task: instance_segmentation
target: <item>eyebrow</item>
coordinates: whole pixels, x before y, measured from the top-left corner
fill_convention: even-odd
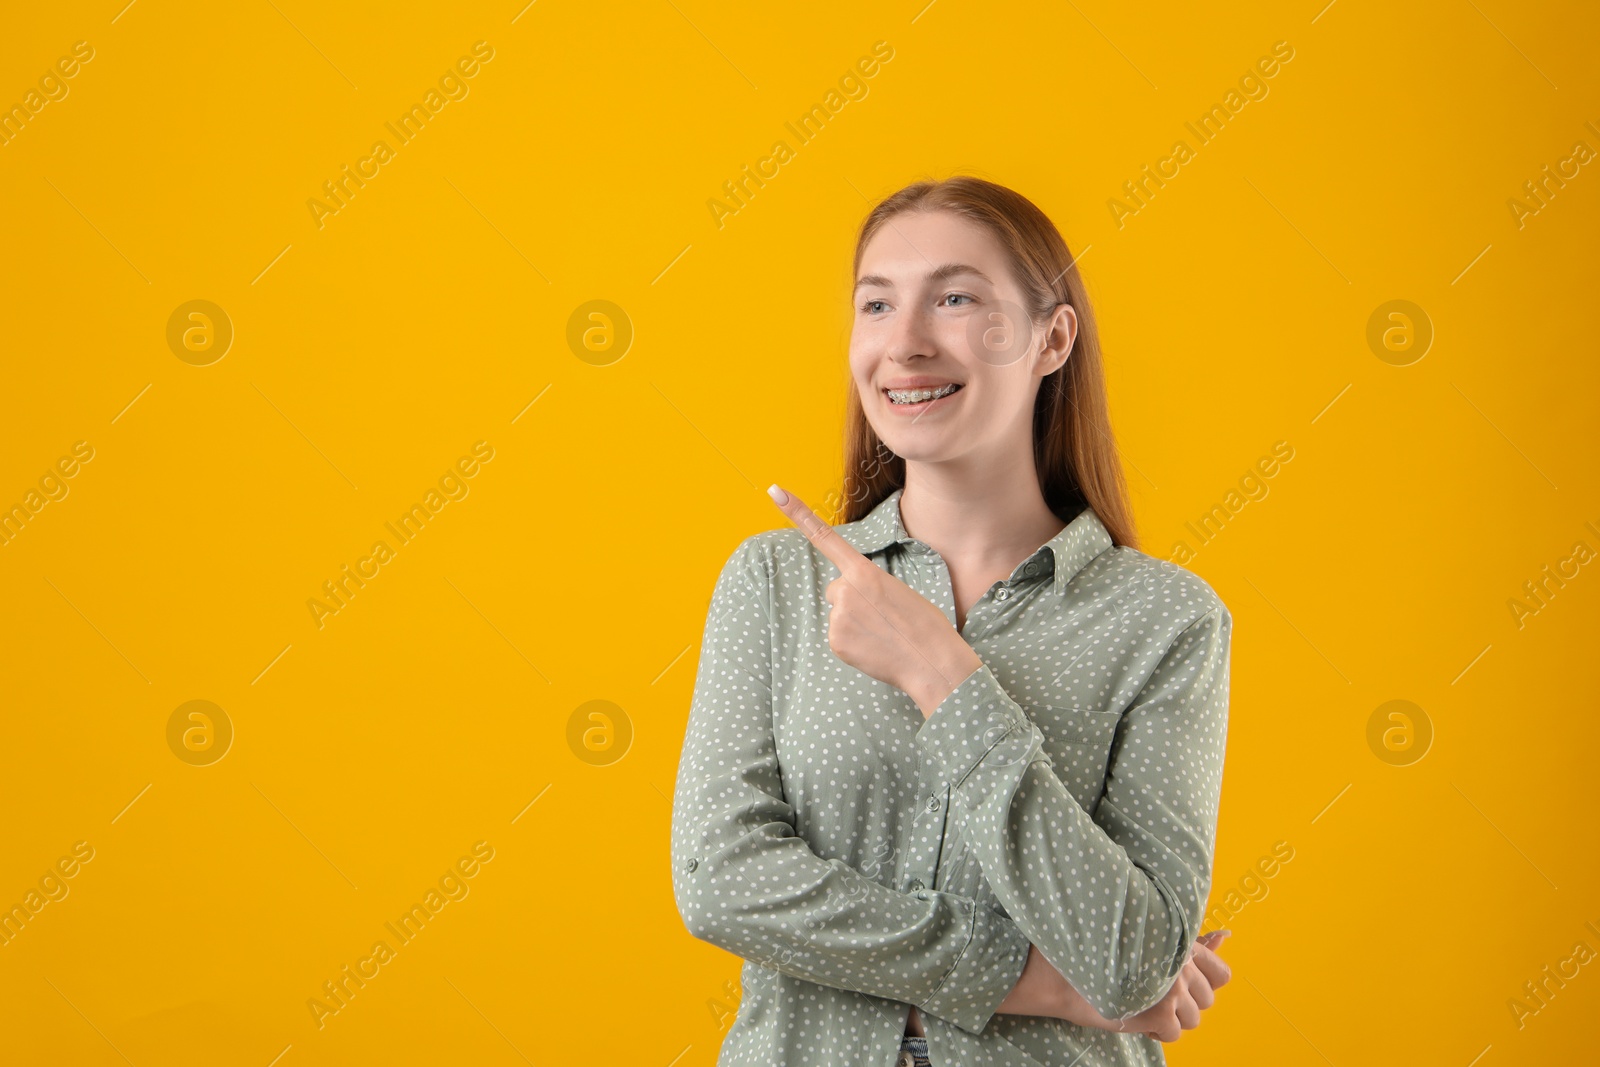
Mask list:
[[[974,275],[990,285],[995,284],[986,274],[974,266],[961,263],[949,263],[937,267],[927,273],[925,277],[927,281],[940,281],[957,275],[968,274]],[[887,278],[881,275],[867,275],[858,279],[855,286],[856,290],[866,285],[872,285],[893,288],[893,283]]]

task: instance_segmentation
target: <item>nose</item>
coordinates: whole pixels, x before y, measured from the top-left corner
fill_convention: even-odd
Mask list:
[[[885,348],[885,355],[893,362],[904,364],[919,358],[931,357],[936,354],[930,315],[923,309],[913,306],[895,317]]]

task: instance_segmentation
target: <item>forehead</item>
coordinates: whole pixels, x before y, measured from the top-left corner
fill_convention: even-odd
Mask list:
[[[857,280],[876,276],[896,285],[909,285],[921,282],[938,266],[955,263],[969,264],[981,270],[998,285],[1010,285],[1009,261],[1001,244],[985,226],[948,211],[929,211],[899,214],[888,219],[871,238],[863,251]]]

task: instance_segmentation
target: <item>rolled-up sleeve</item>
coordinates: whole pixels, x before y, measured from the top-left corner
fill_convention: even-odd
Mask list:
[[[675,790],[671,836],[672,881],[678,910],[690,934],[746,959],[811,982],[914,1005],[965,1030],[978,1034],[1019,979],[1031,944],[1013,921],[974,899],[935,890],[905,892],[880,884],[849,864],[817,855],[796,832],[795,810],[785,799],[773,728],[769,581],[759,545],[753,537],[740,545],[723,568],[713,592]]]
[[[1231,615],[1221,603],[1178,633],[1121,717],[1111,749],[1104,790],[1091,816],[1055,772],[1040,730],[985,664],[961,682],[938,707],[917,735],[924,754],[941,762],[953,786],[953,801],[965,810],[970,845],[996,897],[1023,933],[1102,1016],[1119,1019],[1158,1003],[1180,971],[1199,926],[1210,883],[1227,722]]]

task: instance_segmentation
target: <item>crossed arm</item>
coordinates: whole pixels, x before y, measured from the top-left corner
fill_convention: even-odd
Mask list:
[[[918,1008],[977,1034],[997,1011],[1050,1015],[1111,1029],[1160,1030],[1146,1014],[1208,998],[1195,975],[1212,987],[1226,980],[1226,966],[1197,970],[1213,946],[1193,947],[1208,885],[1211,838],[1226,698],[1227,614],[1215,611],[1183,632],[1127,713],[1121,747],[1137,742],[1141,761],[1165,776],[1158,783],[1113,760],[1105,796],[1091,819],[1055,775],[1038,730],[984,666],[947,693],[919,735],[918,744],[947,767],[989,883],[1011,917],[964,896],[933,890],[910,893],[884,886],[841,861],[821,859],[795,832],[795,810],[785,801],[771,726],[771,670],[765,569],[754,541],[746,541],[723,568],[713,598],[674,802],[671,854],[676,901],[690,933],[789,975]]]
[[[972,898],[930,889],[912,893],[880,884],[845,862],[818,856],[796,832],[796,813],[785,797],[772,726],[772,669],[764,567],[754,541],[745,541],[725,565],[714,589],[676,786],[671,833],[672,876],[677,907],[690,933],[747,959],[807,981],[850,990],[888,1001],[884,1010],[899,1013],[908,1003],[972,1032],[979,1033],[1022,974],[1031,943],[1014,922]]]

